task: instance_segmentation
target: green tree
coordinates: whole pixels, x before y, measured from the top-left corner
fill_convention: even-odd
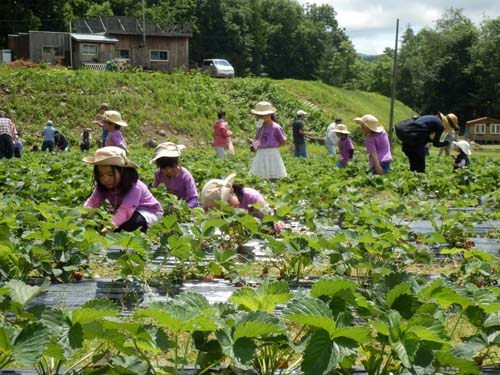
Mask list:
[[[477,111],[472,113],[473,117],[489,116],[498,118],[500,113],[500,48],[500,16],[495,19],[487,20],[483,22],[481,26],[477,43],[471,48],[472,60],[471,73],[477,85],[477,92],[473,102]]]

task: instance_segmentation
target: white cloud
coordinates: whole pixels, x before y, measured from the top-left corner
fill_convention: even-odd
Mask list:
[[[410,2],[394,0],[299,0],[301,4],[311,3],[331,5],[337,13],[337,20],[341,28],[345,28],[347,34],[358,52],[370,54],[381,54],[386,47],[394,48],[396,21],[399,17],[400,33],[409,25],[417,32],[424,27],[434,27],[436,22],[449,8],[462,9],[463,15],[478,25],[486,18],[496,17],[500,16],[500,0],[420,0],[416,2]]]

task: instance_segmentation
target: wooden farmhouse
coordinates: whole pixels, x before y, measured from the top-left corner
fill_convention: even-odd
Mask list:
[[[468,121],[466,124],[465,134],[468,139],[475,142],[479,144],[500,144],[500,120],[488,117],[480,118]]]
[[[70,66],[76,69],[83,68],[105,70],[107,62],[116,61],[120,67],[127,64],[144,68],[169,72],[175,69],[188,67],[189,49],[189,39],[191,35],[191,24],[177,25],[165,30],[155,23],[147,22],[143,23],[138,17],[100,17],[96,19],[80,19],[76,21],[76,33],[60,32],[34,31],[8,36],[8,46],[12,53],[13,59],[28,59],[36,63],[42,62]]]

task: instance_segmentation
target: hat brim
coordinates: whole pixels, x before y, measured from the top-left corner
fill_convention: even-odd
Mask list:
[[[454,127],[454,124],[452,125],[451,126],[446,116],[439,112],[439,115],[442,121],[444,128],[444,129],[448,134],[453,135],[453,133],[457,128]]]
[[[351,134],[351,132],[347,130],[334,130],[335,133],[347,134]]]
[[[124,167],[138,169],[138,166],[130,160],[125,160],[118,156],[113,156],[101,158],[99,157],[92,156],[90,157],[86,157],[81,159],[86,163],[93,165],[104,165]]]
[[[115,124],[116,125],[118,125],[122,127],[127,127],[128,125],[125,121],[121,120],[122,121],[112,121],[108,119],[104,119],[104,121]]]
[[[360,125],[364,125],[365,126],[370,130],[374,132],[378,133],[382,132],[385,128],[379,123],[374,127],[363,120],[364,119],[360,117],[352,119],[354,122]]]
[[[259,111],[254,109],[251,110],[251,113],[255,115],[268,115],[272,114],[276,112],[276,109],[273,107],[272,109]]]

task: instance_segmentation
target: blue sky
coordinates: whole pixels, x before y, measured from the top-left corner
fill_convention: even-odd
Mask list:
[[[335,10],[340,27],[345,28],[347,34],[359,53],[374,54],[381,54],[386,47],[394,48],[396,27],[396,19],[399,18],[400,34],[409,24],[416,33],[423,27],[435,27],[435,21],[442,17],[445,11],[450,8],[462,9],[464,15],[470,19],[478,26],[484,19],[500,17],[500,0],[420,0],[416,1],[386,0],[297,0],[302,4],[311,3],[332,5]]]

